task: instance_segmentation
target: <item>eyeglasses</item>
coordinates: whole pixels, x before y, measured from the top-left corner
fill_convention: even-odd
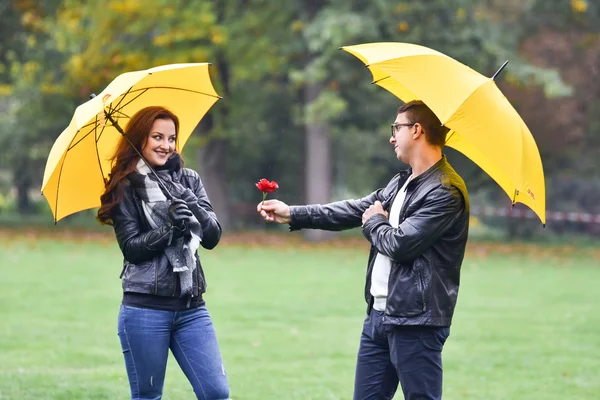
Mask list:
[[[391,124],[391,133],[394,138],[399,131],[400,131],[401,127],[406,126],[413,126],[417,123],[405,123],[397,124],[399,123],[395,123]]]

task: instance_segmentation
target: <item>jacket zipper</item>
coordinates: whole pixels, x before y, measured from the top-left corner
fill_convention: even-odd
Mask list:
[[[202,277],[200,265],[198,262],[197,270],[198,288],[198,295],[199,297],[204,289],[205,289],[204,278]]]
[[[158,293],[158,263],[155,261],[157,260],[153,260],[155,267],[155,289],[154,294],[157,295]]]
[[[419,269],[418,274],[419,281],[421,285],[421,294],[423,305],[422,311],[426,311],[426,306],[424,290],[425,292],[425,286],[422,277],[421,271]]]
[[[128,263],[125,263],[123,267],[122,271],[119,277],[121,280],[125,274],[127,269],[129,265]]]

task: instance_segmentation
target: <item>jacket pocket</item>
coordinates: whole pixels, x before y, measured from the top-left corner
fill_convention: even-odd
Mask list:
[[[388,288],[388,296],[386,308],[386,314],[393,317],[410,317],[419,315],[426,311],[425,294],[425,287],[422,275],[421,260],[417,259],[412,266],[409,266],[396,263],[392,267],[389,279]]]
[[[122,282],[123,291],[130,291],[142,293],[147,293],[151,294],[154,293],[156,278],[156,263],[154,258],[150,261],[135,264],[125,261]]]

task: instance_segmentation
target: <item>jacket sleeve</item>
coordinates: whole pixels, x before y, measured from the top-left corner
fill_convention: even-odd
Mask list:
[[[290,223],[290,231],[305,229],[318,229],[332,231],[337,231],[359,227],[362,223],[362,215],[368,207],[378,200],[383,202],[383,189],[380,189],[361,199],[340,201],[322,205],[317,205],[291,206],[290,211],[291,222]]]
[[[198,173],[188,168],[187,173],[192,177],[191,188],[194,196],[185,197],[185,199],[190,209],[202,227],[202,239],[201,246],[209,250],[215,248],[220,240],[222,232],[222,228],[212,207],[202,182]]]
[[[125,259],[131,263],[138,263],[150,260],[165,248],[171,242],[174,228],[168,223],[159,228],[144,232],[141,231],[140,222],[141,216],[138,215],[133,197],[132,190],[128,183],[125,183],[123,188],[124,196],[122,200],[112,211],[112,219],[117,241]]]
[[[456,219],[460,217],[465,208],[465,202],[462,195],[458,189],[454,187],[441,186],[429,193],[420,208],[413,214],[400,223],[399,228],[393,228],[386,217],[380,214],[374,215],[364,223],[362,233],[379,252],[398,262],[410,262],[418,257],[448,230]]]

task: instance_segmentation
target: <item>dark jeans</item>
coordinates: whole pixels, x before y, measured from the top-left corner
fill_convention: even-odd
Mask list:
[[[229,398],[229,386],[218,345],[214,328],[208,312],[205,306],[179,312],[165,311],[121,305],[118,324],[118,332],[122,347],[131,390],[131,398],[135,400],[161,400],[169,348],[190,382],[198,399],[209,400],[221,400]]]
[[[358,353],[355,379],[354,400],[385,400],[392,399],[400,382],[406,400],[440,400],[442,395],[442,359],[441,354],[443,346],[449,334],[449,327],[407,326],[399,326],[384,324],[382,320],[383,313],[373,309],[365,320]]]

